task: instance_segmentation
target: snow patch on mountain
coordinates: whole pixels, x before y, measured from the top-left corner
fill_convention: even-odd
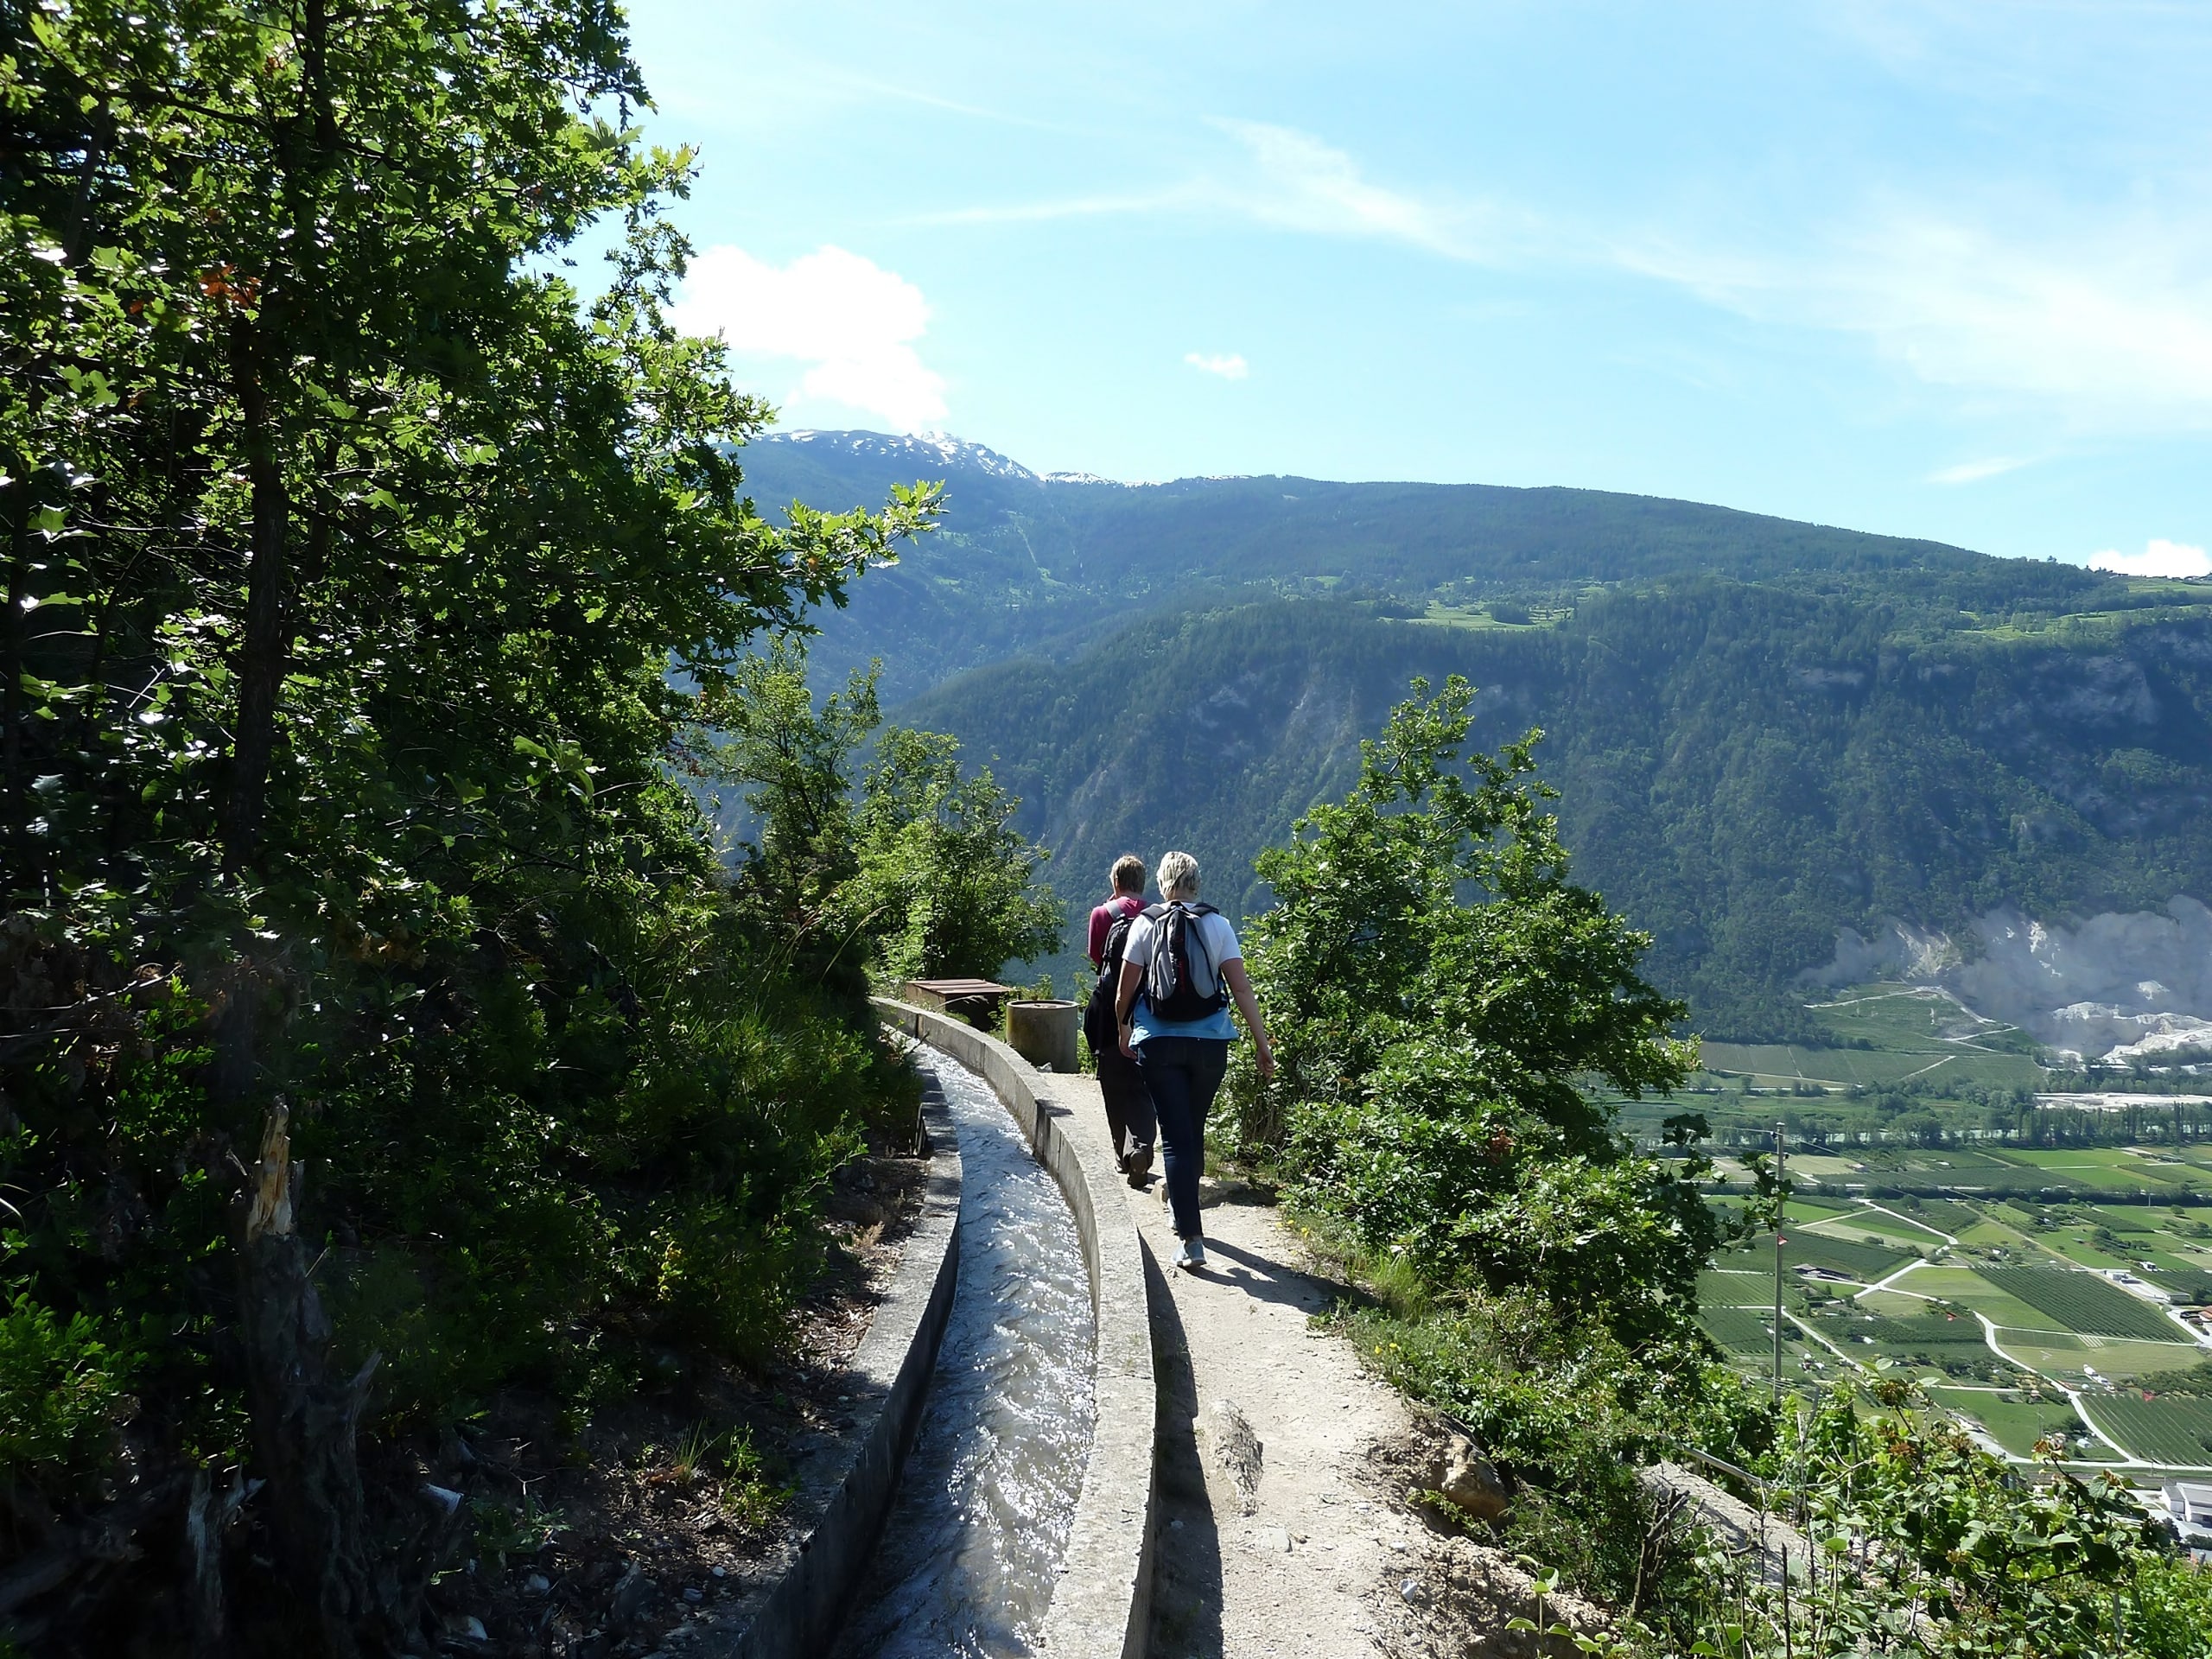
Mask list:
[[[1084,471],[1054,471],[1039,474],[985,446],[939,432],[896,435],[869,431],[801,429],[766,433],[751,441],[754,444],[801,444],[855,455],[878,457],[950,471],[971,470],[1012,480],[1040,483],[1105,486],[1120,489],[1161,488],[1158,480],[1122,480]]]
[[[1808,986],[1837,986],[1893,976],[1942,988],[1977,1014],[2017,1025],[2068,1059],[2120,1065],[2212,1053],[2212,909],[2181,894],[2161,912],[2106,912],[2072,928],[2031,918],[2012,906],[1993,911],[1973,924],[1973,950],[1964,949],[1947,934],[1894,920],[1871,939],[1849,928],[1840,930],[1832,961],[1799,976]]]
[[[1017,480],[1040,481],[1039,475],[1011,459],[984,446],[935,431],[914,435],[889,435],[862,431],[833,431],[804,429],[785,432],[772,432],[752,441],[755,443],[808,445],[853,454],[875,456],[957,470],[970,470]]]

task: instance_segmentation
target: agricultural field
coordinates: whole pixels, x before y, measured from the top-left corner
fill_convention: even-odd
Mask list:
[[[2037,1441],[2059,1433],[2068,1436],[2069,1454],[2080,1456],[2096,1446],[2088,1430],[2066,1396],[2052,1392],[2031,1395],[2018,1391],[1932,1385],[1928,1390],[1939,1404],[1980,1427],[2016,1459],[2031,1459]]]
[[[2050,1316],[2060,1328],[2083,1335],[2125,1338],[2154,1343],[2173,1341],[2179,1333],[2175,1324],[2148,1303],[2092,1274],[2052,1267],[1982,1267],[1979,1274],[1999,1289]]]
[[[1948,1311],[1963,1310],[1983,1316],[2000,1328],[2063,1333],[2067,1328],[2062,1322],[1990,1281],[1968,1266],[1931,1264],[1915,1270],[1895,1281],[1891,1287],[1896,1291],[1936,1302]]]
[[[2150,1294],[2127,1291],[2092,1270],[2127,1270],[2186,1306],[2212,1306],[2212,1206],[2195,1200],[2212,1187],[2212,1145],[2024,1147],[1993,1141],[1931,1147],[1843,1141],[1791,1149],[1788,1170],[1801,1183],[1783,1217],[1784,1374],[1799,1388],[1874,1369],[1916,1382],[1938,1406],[1974,1423],[1990,1443],[2024,1463],[2044,1436],[2063,1434],[2069,1462],[2131,1465],[2143,1472],[2212,1468],[2212,1334],[2199,1342]],[[1823,1016],[1861,1020],[1877,1050],[1707,1049],[1709,1066],[1744,1060],[1789,1080],[1840,1057],[1860,1066],[1934,1058],[1945,1048],[1977,1064],[2025,1064],[2017,1047],[1986,1053],[1993,1034],[1962,1032],[1957,1009],[1903,995],[1870,1000],[1855,1014]],[[1704,1322],[1732,1365],[1763,1378],[1772,1363],[1773,1233],[1723,1253],[1699,1284]],[[1741,1177],[1713,1198],[1726,1208],[1743,1203]],[[1934,1108],[1966,1112],[1967,1103],[1934,1102]]]
[[[2212,1401],[2165,1396],[2145,1401],[2139,1394],[2123,1393],[2084,1395],[2081,1406],[2102,1431],[2136,1458],[2175,1467],[2212,1468]]]
[[[1950,1241],[1943,1233],[1893,1214],[1870,1208],[1858,1208],[1848,1212],[1798,1223],[1792,1236],[1809,1236],[1815,1233],[1826,1238],[1859,1242],[1878,1249],[1901,1249],[1915,1254],[1930,1250]]]
[[[1771,1314],[1764,1320],[1753,1307],[1719,1306],[1706,1309],[1701,1316],[1707,1330],[1721,1347],[1734,1355],[1770,1356],[1772,1338]]]
[[[1893,1244],[1866,1244],[1864,1234],[1840,1237],[1829,1232],[1793,1226],[1784,1236],[1783,1261],[1785,1270],[1804,1265],[1840,1273],[1869,1285],[1918,1259],[1918,1253]],[[1753,1239],[1747,1251],[1724,1253],[1717,1265],[1747,1268],[1755,1262],[1770,1273],[1774,1258],[1774,1236],[1770,1231]]]
[[[1835,1089],[1892,1087],[1912,1080],[1929,1079],[1961,1087],[2036,1088],[2044,1081],[2044,1071],[2027,1055],[1995,1053],[1963,1046],[1904,1053],[1840,1047],[1821,1048],[1793,1045],[1745,1045],[1707,1040],[1703,1046],[1703,1063],[1706,1071],[1724,1079],[1748,1079],[1755,1088],[1786,1088],[1801,1083]]]
[[[1700,1276],[1698,1288],[1700,1307],[1771,1306],[1773,1289],[1771,1274],[1720,1270],[1708,1271]]]
[[[1842,991],[1808,1007],[1816,1020],[1834,1034],[1834,1046],[1707,1042],[1703,1049],[1707,1073],[1768,1088],[1814,1084],[1833,1089],[1889,1088],[1916,1079],[1962,1087],[2038,1088],[2046,1075],[2034,1059],[2034,1044],[2016,1028],[1977,1016],[1944,993],[1893,983],[1877,983]]]
[[[1815,1018],[1845,1044],[1867,1043],[1878,1051],[1995,1053],[2031,1057],[2035,1044],[2016,1027],[1976,1014],[1944,992],[1889,982],[1847,988],[1808,1007]]]
[[[2015,1185],[2047,1184],[2050,1187],[2075,1189],[2087,1194],[2132,1196],[2147,1192],[2159,1203],[2189,1184],[2202,1185],[2204,1169],[2191,1163],[2152,1161],[2126,1147],[2018,1147],[2007,1146],[1989,1154],[1992,1161],[2013,1166]]]
[[[2193,1351],[2179,1344],[2137,1342],[2077,1334],[2003,1330],[1997,1338],[2005,1353],[2016,1362],[2069,1387],[2079,1388],[2099,1382],[2127,1382],[2171,1370],[2186,1363]]]

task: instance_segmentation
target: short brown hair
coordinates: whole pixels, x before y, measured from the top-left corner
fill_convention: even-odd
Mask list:
[[[1115,861],[1109,873],[1114,892],[1120,893],[1142,893],[1147,877],[1147,868],[1141,858],[1133,854],[1125,854]]]

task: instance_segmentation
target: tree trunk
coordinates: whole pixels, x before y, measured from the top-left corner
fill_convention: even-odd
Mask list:
[[[26,665],[24,600],[28,597],[30,572],[29,518],[32,487],[30,456],[22,454],[10,455],[11,478],[0,491],[4,499],[10,544],[4,619],[0,617],[0,674],[4,674],[4,683],[0,683],[0,786],[12,803],[22,802],[21,740],[24,718],[22,680]]]
[[[394,1651],[404,1632],[397,1628],[395,1586],[373,1549],[356,1449],[358,1421],[376,1357],[348,1381],[330,1371],[331,1325],[310,1278],[304,1249],[296,1232],[294,1209],[302,1168],[289,1160],[287,1107],[280,1101],[270,1113],[243,1233],[239,1306],[257,1461],[268,1483],[271,1538],[294,1592],[310,1611],[324,1651],[334,1659],[353,1659]]]
[[[244,429],[245,467],[251,499],[251,554],[244,634],[238,664],[238,696],[224,831],[224,866],[235,872],[251,865],[258,854],[263,832],[268,773],[274,751],[277,693],[286,668],[285,613],[289,505],[284,486],[278,442],[255,325],[240,317],[232,321],[231,341],[233,372]]]

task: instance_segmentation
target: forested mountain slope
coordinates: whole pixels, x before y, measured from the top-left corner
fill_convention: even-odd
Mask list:
[[[1826,528],[1693,503],[1575,489],[1330,482],[1286,477],[1202,478],[1147,486],[1033,473],[993,451],[956,441],[852,433],[801,433],[756,441],[740,455],[749,489],[764,511],[797,499],[824,510],[881,503],[892,485],[925,479],[949,484],[944,531],[855,589],[849,609],[830,621],[817,665],[842,679],[846,664],[884,658],[884,696],[895,702],[958,671],[1031,652],[1058,656],[1111,630],[1120,619],[1170,601],[1217,604],[1227,597],[1368,590],[1413,602],[1567,598],[1586,584],[1719,574],[1749,582],[1817,576],[1834,582],[1891,581],[1974,609],[2030,602],[2063,608],[2101,580],[2072,567],[2003,562],[1944,545]]]
[[[2005,903],[2041,916],[2158,906],[2175,893],[2212,893],[2212,613],[2108,627],[2096,648],[1970,632],[1911,638],[1880,607],[1708,581],[1663,592],[1598,595],[1555,627],[1464,629],[1391,618],[1341,601],[1282,601],[1136,623],[1066,666],[1026,661],[973,671],[907,706],[899,717],[955,734],[1025,801],[1026,827],[1056,849],[1077,891],[1119,850],[1185,843],[1214,872],[1217,902],[1239,910],[1266,900],[1247,885],[1251,858],[1314,799],[1341,792],[1357,768],[1357,746],[1414,676],[1461,672],[1481,687],[1479,736],[1491,746],[1535,724],[1579,874],[1656,937],[1653,977],[1691,1000],[1700,1024],[1713,1036],[1807,1035],[1791,980],[1830,955],[1840,926],[1872,933],[1890,916],[1951,929]]]
[[[1229,479],[1141,487],[1039,480],[983,451],[829,435],[748,448],[748,487],[772,500],[782,485],[825,507],[874,499],[895,477],[950,480],[949,534],[857,585],[851,611],[826,618],[819,669],[882,654],[887,687],[918,691],[896,717],[954,734],[1024,800],[1024,826],[1057,851],[1056,880],[1080,896],[1116,852],[1185,844],[1207,864],[1213,898],[1232,911],[1262,904],[1249,861],[1314,800],[1342,792],[1357,770],[1357,747],[1415,675],[1464,674],[1481,688],[1479,739],[1491,746],[1535,724],[1580,874],[1658,939],[1649,967],[1712,1036],[1810,1037],[1794,979],[1831,955],[1840,927],[1876,933],[1888,918],[1953,931],[2004,905],[2050,919],[2212,897],[2212,593],[1669,502],[1586,493]]]

